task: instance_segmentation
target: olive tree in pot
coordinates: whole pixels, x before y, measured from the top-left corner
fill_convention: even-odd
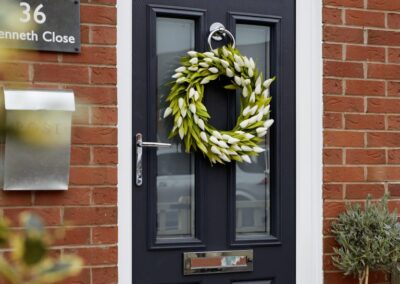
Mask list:
[[[380,202],[372,202],[369,196],[363,209],[360,204],[348,205],[347,210],[340,215],[337,221],[332,224],[332,231],[340,247],[334,249],[333,264],[346,275],[352,275],[358,277],[360,284],[369,284],[369,279],[370,271],[382,271],[389,272],[393,270],[400,258],[400,228],[397,223],[397,212],[390,212],[387,205],[388,196],[385,196]]]

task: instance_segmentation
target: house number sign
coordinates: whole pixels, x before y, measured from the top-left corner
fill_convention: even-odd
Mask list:
[[[80,0],[0,0],[0,6],[3,11],[0,14],[0,47],[34,50],[79,53],[80,51]]]

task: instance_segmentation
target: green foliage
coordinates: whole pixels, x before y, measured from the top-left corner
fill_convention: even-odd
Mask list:
[[[79,274],[82,268],[82,261],[79,257],[70,255],[64,255],[60,259],[49,257],[49,248],[55,239],[45,230],[41,219],[35,215],[24,213],[20,217],[22,230],[18,232],[10,231],[8,224],[5,220],[0,219],[0,245],[11,249],[10,257],[6,258],[0,255],[0,279],[2,278],[11,284],[47,284],[60,282],[66,278]]]
[[[386,196],[379,202],[373,203],[370,197],[367,199],[364,210],[359,203],[348,207],[346,212],[342,213],[337,221],[332,224],[332,231],[340,247],[334,248],[335,256],[332,257],[334,265],[346,275],[353,275],[358,277],[361,284],[365,279],[365,283],[368,283],[368,278],[369,270],[391,271],[393,267],[400,259],[400,229],[397,223],[397,212],[390,213],[387,204],[387,198]]]

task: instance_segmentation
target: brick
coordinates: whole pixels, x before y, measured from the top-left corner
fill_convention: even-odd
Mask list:
[[[324,64],[324,76],[339,77],[361,78],[364,76],[364,69],[362,64],[360,63],[345,62],[333,61],[325,61]]]
[[[366,199],[369,195],[373,198],[382,198],[385,192],[385,187],[381,184],[348,184],[346,187],[346,198],[351,199]]]
[[[324,149],[323,156],[323,158],[324,164],[328,165],[341,164],[343,163],[343,153],[342,149]]]
[[[388,152],[388,163],[391,164],[400,164],[400,149],[389,149]]]
[[[400,197],[400,184],[398,183],[391,183],[388,185],[388,189],[391,197]]]
[[[400,133],[396,132],[376,132],[374,133],[367,133],[367,143],[369,147],[400,147]]]
[[[113,185],[117,184],[117,172],[116,168],[110,167],[95,167],[97,168],[91,167],[73,167],[70,171],[70,184],[75,185]]]
[[[325,112],[323,121],[324,123],[324,128],[339,129],[343,128],[343,123],[342,114],[340,113],[326,113]]]
[[[323,90],[324,94],[341,94],[343,93],[342,80],[336,79],[332,79],[324,78],[323,83]]]
[[[29,207],[25,208],[21,208],[15,209],[11,208],[7,209],[7,208],[3,210],[4,214],[4,218],[5,217],[11,221],[13,226],[15,226],[19,225],[19,217],[21,213],[25,212],[29,212],[35,214],[36,214],[42,218],[45,225],[50,226],[60,225],[61,223],[61,215],[60,208],[55,207],[47,208],[40,208]]]
[[[346,59],[349,60],[360,61],[385,62],[385,48],[379,47],[362,46],[352,45],[348,45],[346,48]]]
[[[387,15],[388,23],[388,27],[394,29],[400,29],[400,14],[390,13]]]
[[[41,191],[35,193],[35,205],[53,206],[62,205],[89,205],[90,203],[91,190],[87,188],[76,188],[74,189],[72,188],[67,191],[57,191],[53,192],[49,191]]]
[[[93,227],[92,229],[93,243],[98,245],[101,244],[114,244],[118,243],[118,228],[116,227]]]
[[[400,65],[382,64],[368,64],[368,78],[383,79],[394,79],[394,80],[398,79],[398,75],[400,71]]]
[[[360,132],[342,131],[325,131],[324,134],[324,145],[327,147],[363,147],[364,145],[364,133]]]
[[[368,100],[367,107],[368,113],[399,113],[400,111],[400,100],[396,99],[376,98],[369,98]]]
[[[72,147],[71,156],[71,164],[74,165],[85,165],[89,164],[90,160],[90,148],[88,147],[82,147],[74,146]]]
[[[57,240],[55,244],[56,246],[77,245],[89,245],[90,243],[90,228],[86,227],[74,228],[67,227],[69,228],[65,228],[65,232],[63,237],[62,238]]]
[[[0,206],[2,207],[17,206],[27,206],[31,205],[31,198],[32,200],[31,192],[27,191],[21,191],[23,192],[17,191],[6,191],[0,190]]]
[[[346,10],[346,15],[345,17],[347,26],[348,25],[355,25],[359,26],[376,27],[384,27],[385,25],[385,14],[381,12],[376,12],[357,10]]]
[[[323,242],[323,249],[324,253],[333,253],[333,248],[339,246],[337,242],[336,241],[335,237],[324,237]]]
[[[118,252],[117,247],[91,247],[89,248],[84,248],[66,249],[65,252],[69,254],[75,254],[83,258],[85,265],[103,265],[116,264],[118,257]]]
[[[94,147],[93,150],[93,159],[94,163],[99,164],[117,164],[118,162],[118,148],[116,147]]]
[[[323,198],[326,199],[343,199],[343,185],[341,184],[324,184],[323,189]]]
[[[77,54],[69,54],[63,55],[63,62],[70,63],[90,64],[91,65],[97,64],[102,65],[116,65],[116,49],[112,47],[103,47],[85,46],[81,47],[81,53]]]
[[[383,115],[374,115],[352,114],[348,114],[346,115],[345,116],[345,128],[348,129],[385,129],[385,119]]]
[[[70,88],[74,91],[78,101],[81,104],[87,104],[110,105],[116,105],[117,101],[117,92],[115,87],[109,87],[107,86],[103,87],[91,86],[85,87],[79,86],[71,86]]]
[[[98,6],[88,6],[82,5],[81,8],[81,23],[87,23],[104,24],[115,25],[117,21],[116,16],[116,8],[114,7]]]
[[[92,107],[92,123],[98,125],[117,125],[118,119],[117,107]]]
[[[400,96],[400,82],[388,82],[387,90],[388,96]]]
[[[45,64],[34,65],[34,81],[50,82],[71,83],[89,83],[89,71],[88,67],[76,66],[65,66]]]
[[[324,170],[324,181],[327,182],[351,182],[364,181],[364,169],[361,167],[340,167],[337,166],[333,167],[325,167]]]
[[[324,205],[324,217],[329,217],[331,218],[336,217],[345,210],[345,203],[343,202],[325,202]]]
[[[400,44],[400,32],[389,31],[379,30],[368,30],[368,44],[390,46],[399,46]]]
[[[323,10],[323,23],[334,24],[342,24],[342,9],[324,7]]]
[[[330,59],[334,59],[341,60],[343,56],[343,48],[341,44],[331,44],[325,43],[323,46],[323,58]]]
[[[118,272],[117,267],[106,267],[102,268],[96,268],[92,269],[93,279],[93,283],[100,284],[117,284],[118,282]]]
[[[400,116],[396,115],[391,115],[387,116],[387,121],[388,129],[391,130],[400,130]]]
[[[389,48],[388,53],[388,61],[391,63],[400,63],[400,48]]]
[[[81,33],[81,42],[82,44],[86,44],[90,43],[90,37],[89,35],[90,31],[90,27],[85,25],[81,25],[80,29]]]
[[[73,143],[78,144],[109,145],[117,145],[117,129],[109,127],[74,127],[72,130],[72,139]]]
[[[364,39],[363,31],[362,29],[354,28],[326,26],[325,25],[323,35],[324,41],[331,42],[355,43],[363,43]]]
[[[324,284],[339,284],[337,283],[344,284],[355,284],[357,283],[355,278],[352,276],[344,276],[343,273],[335,272],[325,272],[324,275]]]
[[[92,35],[91,43],[96,44],[115,45],[117,42],[117,32],[115,27],[96,26],[92,26],[91,29],[91,37]]]
[[[58,56],[56,53],[51,53],[35,51],[30,51],[7,49],[2,49],[2,51],[0,54],[0,60],[17,60],[21,61],[40,62],[57,62]]]
[[[117,188],[113,187],[102,187],[100,188],[94,188],[93,193],[93,203],[97,205],[108,205],[117,204]]]
[[[100,84],[107,85],[105,84],[115,85],[117,82],[117,73],[115,68],[94,67],[90,69],[92,70],[91,83],[96,84]]]
[[[367,180],[370,181],[398,181],[400,178],[400,167],[388,166],[380,166],[378,167],[368,167],[367,170]]]
[[[364,102],[363,98],[359,97],[336,96],[325,96],[324,99],[324,107],[325,111],[340,112],[364,112]]]
[[[0,80],[5,81],[29,81],[29,65],[27,64],[11,63],[1,63],[0,66]]]
[[[88,124],[89,122],[89,108],[86,106],[76,106],[76,109],[72,117],[72,123],[75,124]]]
[[[88,268],[89,269],[84,269],[76,276],[68,278],[60,283],[61,284],[87,284],[91,283],[90,276],[90,269]]]
[[[400,2],[399,2],[395,0],[394,1],[390,0],[391,1],[385,0],[368,0],[368,7],[369,9],[384,10],[391,10],[396,11],[400,10]]]
[[[346,150],[346,164],[384,164],[386,161],[385,151],[384,150],[374,149],[350,149]]]
[[[363,8],[364,6],[364,0],[324,0],[324,5],[341,6],[348,7]]]
[[[381,81],[375,81],[355,80],[346,80],[346,88],[345,93],[346,95],[365,96],[384,96],[385,94],[385,82]]]
[[[113,225],[117,224],[117,207],[68,207],[64,209],[64,222],[68,222],[68,224],[79,225]]]

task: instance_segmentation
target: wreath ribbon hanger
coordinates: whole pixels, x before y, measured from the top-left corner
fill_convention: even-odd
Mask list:
[[[234,161],[251,163],[251,156],[256,156],[265,151],[260,144],[274,122],[270,117],[270,98],[269,87],[276,78],[271,78],[264,81],[263,76],[256,67],[254,60],[243,55],[235,47],[235,37],[220,23],[214,23],[210,28],[210,33],[208,37],[208,43],[211,51],[206,52],[188,51],[187,56],[181,57],[181,66],[176,69],[173,78],[172,87],[166,99],[168,106],[164,112],[164,118],[172,115],[174,124],[169,137],[179,136],[186,146],[186,152],[199,149],[209,159],[212,164],[220,163],[222,164]],[[208,123],[210,116],[203,102],[205,85],[212,81],[217,80],[221,75],[230,78],[230,84],[226,85],[225,90],[242,90],[240,98],[241,104],[240,113],[234,128],[229,131],[218,130]],[[212,39],[219,41],[227,35],[232,39],[232,44],[213,50]]]

